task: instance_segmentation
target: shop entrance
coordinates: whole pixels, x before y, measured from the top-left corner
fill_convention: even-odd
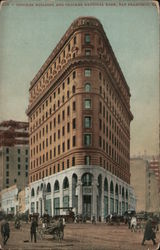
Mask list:
[[[84,195],[83,198],[83,215],[85,215],[87,219],[91,219],[91,195]]]

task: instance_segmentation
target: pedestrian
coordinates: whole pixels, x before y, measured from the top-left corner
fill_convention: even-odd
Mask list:
[[[10,236],[10,229],[9,224],[7,220],[4,220],[4,222],[2,222],[1,227],[1,234],[3,239],[3,243],[5,246]]]
[[[131,225],[130,223],[131,232],[136,232],[137,226],[137,219],[134,215],[131,219]]]
[[[156,244],[155,237],[156,239],[156,235],[152,228],[152,222],[150,218],[149,218],[146,224],[144,234],[143,240],[141,244],[144,245],[145,240],[152,240],[154,246]]]
[[[64,237],[64,231],[63,218],[60,217],[58,222],[58,226],[59,236],[58,234],[59,238],[59,239],[63,239]]]
[[[30,230],[31,238],[31,243],[33,239],[33,235],[34,237],[34,241],[36,244],[37,240],[36,236],[38,224],[35,218],[33,218],[33,220],[31,224]]]

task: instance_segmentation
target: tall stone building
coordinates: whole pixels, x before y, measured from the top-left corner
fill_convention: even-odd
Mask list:
[[[9,120],[11,121],[5,121],[1,123],[0,124],[0,191],[3,189],[11,187],[11,186],[16,184],[18,188],[21,188],[28,184],[28,176],[29,154],[29,143],[28,124],[27,122],[23,122],[15,121]]]
[[[160,203],[160,199],[158,189],[158,184],[156,176],[154,171],[151,169],[148,161],[143,159],[138,158],[134,158],[132,159],[131,160],[130,168],[131,174],[131,184],[133,187],[135,192],[136,200],[136,211],[139,212],[143,211],[150,212],[159,212]]]
[[[154,172],[158,183],[158,189],[160,194],[160,162],[158,158],[159,157],[152,157],[152,158],[149,163],[151,171],[152,169],[153,171]]]
[[[128,206],[128,197],[130,186],[130,123],[133,118],[130,108],[130,91],[101,23],[96,18],[90,17],[80,17],[74,21],[40,69],[30,84],[30,99],[27,112],[29,119],[30,145],[30,162],[29,179],[31,191],[31,212],[35,211],[42,214],[46,208],[51,215],[62,213],[64,208],[72,207],[76,213],[85,215],[90,218],[94,215],[103,219],[108,213],[116,212],[120,214],[127,210]]]

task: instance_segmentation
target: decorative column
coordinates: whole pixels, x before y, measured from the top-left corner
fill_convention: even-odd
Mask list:
[[[69,207],[72,207],[72,178],[70,178],[69,181]]]
[[[110,182],[111,182],[109,178],[108,180],[108,214],[112,213],[110,211]]]
[[[63,186],[61,182],[60,184],[60,209],[62,206],[63,208]],[[62,212],[64,212],[60,210],[62,209],[59,210],[61,215]]]
[[[104,219],[104,179],[102,176],[102,187],[101,200],[101,221],[104,221],[105,217]]]
[[[53,204],[54,196],[54,188],[52,186],[51,191],[51,208],[52,218],[54,215],[54,208]]]
[[[97,202],[98,190],[97,186],[98,186],[97,180],[93,180],[92,187],[92,216],[95,216],[96,219],[98,219],[97,216]]]
[[[78,214],[82,214],[82,204],[83,206],[82,202],[82,197],[83,199],[82,195],[83,196],[82,188],[82,184],[81,179],[78,179],[76,190],[76,194],[78,197]]]

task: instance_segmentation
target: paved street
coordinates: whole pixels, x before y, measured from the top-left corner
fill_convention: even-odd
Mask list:
[[[11,234],[10,238],[7,243],[5,250],[23,250],[27,249],[34,250],[62,250],[60,249],[67,250],[105,250],[143,250],[141,249],[148,250],[155,250],[157,246],[153,246],[151,241],[146,242],[145,246],[141,246],[141,242],[143,237],[143,232],[138,232],[134,233],[129,230],[125,225],[116,226],[112,225],[107,225],[102,223],[100,224],[93,225],[89,223],[83,224],[67,224],[65,228],[65,235],[64,239],[61,243],[57,240],[50,239],[46,239],[42,240],[38,239],[37,243],[25,242],[30,240],[30,236],[29,232],[30,224],[23,223],[22,228],[19,230],[14,229],[13,224],[14,223],[10,223],[11,227]],[[158,231],[157,236],[157,243],[160,239],[160,234]],[[0,237],[0,242],[2,242],[1,239]]]

